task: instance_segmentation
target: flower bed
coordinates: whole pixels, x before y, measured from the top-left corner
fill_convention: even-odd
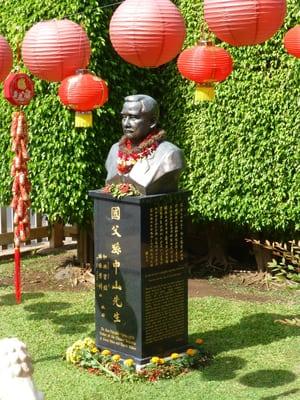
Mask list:
[[[138,369],[134,361],[130,358],[122,360],[120,355],[111,353],[111,351],[106,349],[100,350],[96,347],[94,340],[90,338],[86,338],[83,340],[78,340],[66,350],[66,361],[80,367],[88,370],[88,372],[100,375],[105,375],[111,378],[115,381],[132,381],[141,380],[154,382],[160,379],[169,379],[179,375],[187,373],[192,370],[202,368],[209,362],[210,358],[203,348],[203,339],[197,339],[193,347],[187,349],[184,354],[172,353],[169,357],[163,358],[156,356],[152,357],[149,364],[142,368]]]

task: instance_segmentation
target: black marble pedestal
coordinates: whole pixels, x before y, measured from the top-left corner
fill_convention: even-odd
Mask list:
[[[94,199],[96,306],[96,343],[98,347],[108,349],[124,358],[133,358],[139,364],[147,363],[152,356],[166,356],[173,352],[179,352],[187,346],[187,272],[183,265],[184,257],[184,237],[187,202],[187,192],[179,192],[168,194],[124,198],[120,200],[100,191],[90,191],[89,195]]]

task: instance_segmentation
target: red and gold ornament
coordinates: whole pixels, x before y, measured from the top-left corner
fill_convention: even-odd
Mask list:
[[[31,187],[28,177],[27,161],[30,159],[26,148],[28,141],[28,133],[25,115],[23,111],[18,111],[13,113],[13,116],[11,128],[12,150],[15,154],[12,165],[11,172],[13,179],[12,193],[13,197],[11,204],[14,212],[14,233],[15,255],[15,290],[17,303],[20,303],[21,299],[21,282],[20,259],[20,248],[21,242],[24,242],[30,238],[30,220],[29,216],[30,198],[29,194]]]
[[[198,45],[183,51],[178,58],[177,63],[178,69],[182,76],[197,83],[195,97],[195,101],[213,100],[215,96],[214,84],[217,82],[222,82],[230,75],[233,69],[233,61],[231,56],[228,51],[220,47],[213,45],[212,42],[201,40]]]
[[[15,257],[15,270],[14,275],[15,291],[15,295],[17,303],[21,303],[21,259],[20,248],[21,242],[27,241],[30,237],[30,219],[29,215],[30,199],[30,194],[31,186],[29,181],[27,163],[30,157],[27,150],[28,138],[28,130],[25,113],[19,110],[13,113],[12,119],[11,130],[12,151],[15,153],[11,168],[11,176],[13,177],[12,194],[13,196],[11,204],[14,214],[14,235]],[[28,104],[34,95],[34,84],[27,74],[23,73],[11,73],[4,82],[4,96],[13,106],[24,106]]]
[[[34,95],[34,83],[27,74],[23,73],[10,73],[6,79],[4,83],[4,96],[11,104],[15,106],[28,105],[33,97]]]
[[[106,82],[102,79],[89,72],[90,71],[84,69],[82,70],[78,70],[76,75],[69,76],[63,80],[59,88],[59,97],[62,103],[75,111],[75,127],[92,127],[92,110],[101,107],[108,99],[108,88]]]

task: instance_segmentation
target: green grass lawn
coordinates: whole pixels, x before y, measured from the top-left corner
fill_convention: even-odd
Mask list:
[[[278,303],[254,303],[213,298],[189,299],[189,333],[191,342],[200,337],[205,340],[205,348],[215,356],[210,366],[201,371],[196,371],[169,381],[160,381],[156,383],[115,383],[104,377],[97,377],[80,370],[62,360],[62,356],[66,348],[78,339],[94,335],[94,310],[93,291],[81,292],[48,292],[24,293],[22,305],[15,305],[12,287],[4,287],[0,286],[0,337],[16,336],[27,344],[30,353],[34,359],[35,372],[34,376],[37,387],[46,394],[46,400],[109,400],[113,399],[128,400],[142,399],[231,400],[273,400],[282,399],[295,400],[300,398],[300,327],[284,325],[273,321],[280,319],[300,317],[300,306],[294,302]]]

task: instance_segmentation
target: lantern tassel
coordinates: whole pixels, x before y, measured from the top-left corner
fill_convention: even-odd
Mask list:
[[[197,85],[195,93],[195,102],[197,103],[203,101],[213,101],[215,97],[215,90],[213,86],[209,86]]]
[[[14,261],[15,261],[14,279],[15,291],[15,296],[17,304],[20,304],[21,302],[21,269],[20,262],[21,260],[20,249],[19,247],[15,247]]]
[[[75,127],[80,128],[85,128],[92,127],[93,123],[93,119],[92,112],[90,111],[86,112],[75,112]]]

